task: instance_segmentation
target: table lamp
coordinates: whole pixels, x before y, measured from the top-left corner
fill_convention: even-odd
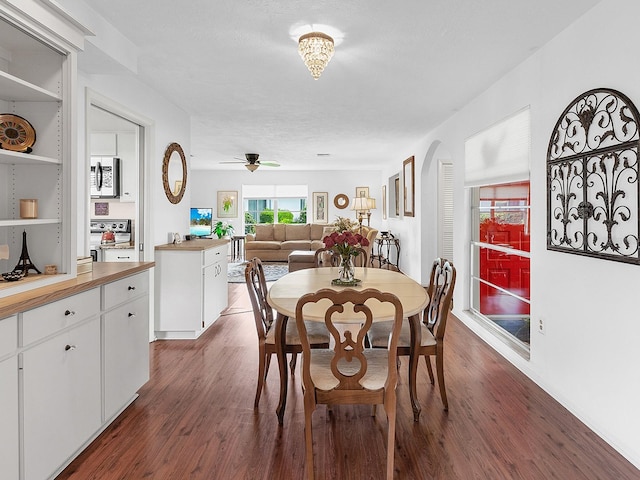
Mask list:
[[[352,206],[351,210],[356,211],[360,228],[362,227],[363,215],[368,209],[367,204],[367,197],[355,197],[352,201]]]
[[[367,226],[371,226],[370,225],[371,210],[376,209],[376,205],[375,200],[376,199],[368,197],[370,198],[366,198],[367,208],[366,212],[367,216]]]

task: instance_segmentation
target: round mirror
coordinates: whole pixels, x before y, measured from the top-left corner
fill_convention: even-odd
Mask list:
[[[185,154],[180,145],[176,143],[171,143],[165,151],[162,169],[163,185],[166,196],[170,202],[176,204],[180,202],[186,190],[187,176],[187,167]]]
[[[338,209],[342,209],[346,208],[349,204],[349,199],[347,195],[343,194],[339,194],[335,196],[334,200],[334,204]]]

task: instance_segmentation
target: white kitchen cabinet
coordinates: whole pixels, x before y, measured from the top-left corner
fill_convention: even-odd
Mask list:
[[[110,248],[102,249],[102,261],[107,262],[134,262],[138,261],[138,254],[134,247],[129,248]]]
[[[115,133],[91,133],[90,137],[91,147],[91,156],[106,156],[113,157],[117,156],[117,137]]]
[[[47,478],[71,457],[101,426],[101,366],[100,343],[100,317],[95,317],[26,350],[22,354],[23,386],[23,413],[24,435],[23,442],[24,480],[41,480]]]
[[[148,273],[144,272],[103,286],[103,308],[105,312],[102,317],[103,328],[104,376],[104,413],[103,420],[107,421],[129,404],[136,397],[138,389],[149,380],[149,312]]]
[[[117,155],[121,160],[121,191],[120,202],[136,202],[138,199],[139,183],[139,147],[137,139],[139,137],[134,133],[117,133],[117,140],[118,146]]]
[[[71,211],[72,200],[70,192],[75,196],[75,191],[71,188],[76,162],[73,146],[76,138],[74,105],[77,49],[83,38],[80,28],[61,18],[57,18],[40,3],[32,0],[25,0],[23,4],[28,15],[16,9],[3,8],[2,35],[0,39],[0,112],[16,115],[27,121],[35,131],[35,141],[30,152],[15,151],[6,145],[0,151],[0,244],[9,244],[10,256],[9,260],[0,260],[0,271],[10,271],[18,264],[22,252],[23,232],[27,234],[28,251],[31,262],[42,271],[46,264],[54,264],[62,275],[31,277],[29,281],[0,285],[0,298],[45,284],[63,281],[76,274],[75,250],[76,226],[75,212]],[[20,219],[20,198],[38,199],[38,219]],[[50,29],[41,28],[44,17],[52,24]],[[57,31],[57,35],[45,33]]]
[[[40,480],[53,478],[103,429],[136,398],[138,389],[149,379],[149,266],[143,264],[110,266],[95,266],[89,276],[69,283],[44,287],[40,296],[36,290],[20,297],[13,306],[5,302],[0,307],[0,315],[11,315],[0,320],[0,479]],[[25,303],[33,307],[25,311],[19,310]]]
[[[18,382],[17,343],[17,317],[14,316],[0,320],[0,457],[0,471],[2,478],[17,479],[19,474],[19,431]]]
[[[103,316],[104,334],[103,338],[104,346],[104,420],[108,420],[118,413],[135,398],[137,390],[149,380],[149,350],[148,346],[149,328],[148,317],[149,297],[145,295],[137,299],[116,308]]]
[[[227,264],[228,240],[213,240],[199,239],[172,245],[156,246],[156,290],[155,294],[156,336],[160,339],[190,339],[197,338],[217,319],[228,303]]]
[[[222,310],[226,308],[228,301],[227,256],[227,247],[218,247],[220,248],[207,250],[204,252],[203,285],[203,321],[205,329],[209,327],[219,316]]]

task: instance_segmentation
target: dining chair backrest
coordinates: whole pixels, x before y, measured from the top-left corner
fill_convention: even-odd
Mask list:
[[[446,324],[451,304],[456,278],[456,270],[452,263],[445,259],[437,258],[433,263],[430,281],[427,291],[429,298],[429,303],[424,311],[423,318],[423,322],[432,333],[437,340],[442,340],[446,328]]]
[[[326,267],[339,266],[340,262],[340,256],[330,248],[324,247],[316,250],[314,257],[314,263],[316,267]]]
[[[322,289],[316,292],[304,295],[298,301],[296,307],[296,321],[302,345],[303,357],[303,385],[307,388],[319,388],[312,379],[310,368],[312,352],[306,334],[307,328],[305,324],[305,308],[306,304],[329,301],[325,310],[323,302],[324,322],[335,343],[330,364],[330,372],[324,372],[334,377],[329,382],[331,388],[324,391],[330,391],[335,403],[372,403],[367,400],[350,402],[344,399],[354,398],[350,392],[367,390],[362,381],[367,373],[367,354],[374,351],[365,347],[365,338],[371,326],[377,311],[384,304],[390,304],[394,322],[387,352],[388,358],[386,364],[387,376],[383,389],[395,388],[397,380],[396,357],[398,339],[402,325],[403,309],[399,299],[395,295],[374,289],[359,291],[348,289],[337,291],[330,289]],[[348,323],[353,329],[343,329],[344,319],[340,319],[341,314],[346,314],[352,321]]]
[[[263,266],[261,260],[256,257],[248,261],[245,271],[245,279],[254,315],[258,336],[261,340],[265,338],[273,323],[274,318],[272,309],[267,302],[267,295],[268,291]]]
[[[367,267],[368,265],[368,256],[366,248],[358,247],[354,250],[359,253],[354,257],[353,262],[354,260],[354,266],[359,267]]]
[[[339,267],[341,262],[341,256],[331,248],[324,247],[316,250],[314,257],[314,262],[316,267]],[[353,250],[358,253],[353,258],[354,266],[359,267],[368,267],[368,260],[367,251],[361,247],[357,247]]]

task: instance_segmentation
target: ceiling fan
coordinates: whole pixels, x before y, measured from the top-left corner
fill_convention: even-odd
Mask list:
[[[245,153],[245,160],[236,157],[238,161],[231,161],[221,162],[221,164],[232,164],[239,163],[244,164],[247,169],[252,172],[256,170],[260,166],[265,166],[278,167],[281,165],[276,162],[267,162],[258,160],[260,154],[254,153]]]

